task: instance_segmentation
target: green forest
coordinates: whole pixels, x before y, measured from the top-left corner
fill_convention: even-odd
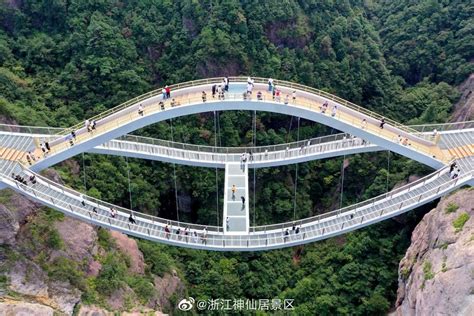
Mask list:
[[[438,123],[447,122],[460,95],[456,87],[474,71],[474,7],[469,1],[449,0],[396,1],[382,0],[306,0],[292,1],[182,0],[89,1],[67,0],[31,1],[3,0],[0,4],[0,114],[4,122],[26,125],[68,127],[138,95],[163,86],[200,78],[243,75],[273,78],[297,82],[326,91],[406,124]],[[410,243],[411,232],[432,204],[405,215],[340,237],[295,248],[255,253],[219,253],[175,248],[140,240],[139,245],[148,266],[148,274],[161,275],[174,269],[185,282],[187,294],[195,298],[293,298],[297,315],[383,315],[393,307],[396,295],[398,264]],[[387,151],[345,157],[347,166],[343,169],[343,157],[298,164],[298,178],[294,166],[258,169],[250,186],[255,192],[250,222],[259,225],[293,220],[327,212],[383,193],[414,175],[423,175],[431,171],[426,167]],[[132,159],[86,154],[54,167],[68,185],[92,196],[142,212],[166,218],[211,225],[223,223],[216,215],[216,203],[222,208],[223,171]],[[155,124],[133,133],[168,140],[183,142],[232,146],[258,145],[268,145],[331,134],[340,132],[303,119],[297,128],[297,118],[264,112],[256,113],[256,135],[253,134],[253,112],[227,111],[189,116]],[[115,255],[107,231],[100,229],[101,242],[108,254],[102,258],[104,269],[98,277],[86,279],[75,262],[64,262],[55,269],[50,268],[51,276],[67,280],[82,290],[84,304],[104,304],[103,297],[127,283],[146,300],[150,292],[146,277],[134,278],[126,274],[126,255]],[[44,222],[60,220],[61,216],[46,211]],[[130,172],[132,203],[129,199],[128,168]],[[47,258],[48,249],[39,250]],[[179,201],[177,214],[175,190]],[[46,240],[53,248],[56,241]],[[219,130],[213,129],[218,119]]]

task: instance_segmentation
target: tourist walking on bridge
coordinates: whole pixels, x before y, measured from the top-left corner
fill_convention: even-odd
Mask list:
[[[171,96],[171,91],[170,87],[166,86],[165,85],[166,97],[166,98],[170,98]]]
[[[337,112],[337,106],[335,105],[333,105],[331,115],[333,117],[335,117]]]
[[[115,219],[117,212],[112,206],[110,209],[110,215],[113,219],[114,217]]]
[[[165,100],[166,100],[167,96],[166,92],[166,88],[162,88],[162,99]]]
[[[275,101],[277,102],[281,102],[281,91],[277,89],[275,95]]]
[[[215,84],[213,84],[211,89],[212,93],[212,98],[215,98],[215,96],[217,89],[217,85]]]
[[[232,199],[235,200],[235,194],[237,189],[235,185],[236,184],[233,184],[231,189],[232,195]]]
[[[379,126],[380,126],[381,129],[383,129],[385,124],[385,118],[382,118]]]
[[[268,90],[270,93],[273,89],[273,80],[274,79],[270,78],[268,80]]]
[[[252,94],[253,87],[254,87],[253,83],[248,83],[247,86],[247,94],[250,95]]]
[[[229,78],[226,76],[224,79],[224,88],[225,92],[228,92],[229,90]]]
[[[207,244],[207,229],[205,228],[203,229],[202,238],[201,236],[202,242],[203,244]]]
[[[72,134],[68,134],[66,137],[66,139],[69,143],[71,147],[75,144],[74,143]]]
[[[450,168],[449,172],[451,173],[456,167],[457,166],[456,161],[453,161],[450,166]]]
[[[85,127],[88,132],[91,132],[91,125],[89,120],[87,118],[84,123]]]
[[[136,224],[136,222],[134,218],[133,219],[133,215],[134,214],[130,213],[129,218],[130,219],[128,219],[131,224]]]
[[[321,107],[321,113],[325,114],[325,113],[327,109],[329,104],[328,105],[328,101],[325,101]]]

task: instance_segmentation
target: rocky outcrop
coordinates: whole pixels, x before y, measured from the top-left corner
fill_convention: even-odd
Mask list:
[[[0,302],[0,315],[10,316],[19,315],[23,315],[48,316],[52,316],[56,313],[51,307],[39,304],[33,303],[14,301],[7,301],[5,302]]]
[[[466,121],[474,119],[474,74],[471,74],[459,87],[459,89],[461,96],[458,102],[454,106],[454,110],[450,120],[453,122]]]
[[[8,239],[11,243],[13,237],[18,233],[18,228],[25,223],[30,215],[36,212],[40,205],[31,201],[19,194],[9,189],[0,190],[0,198],[5,201],[0,206],[0,218],[2,219],[0,222],[0,245],[4,239],[6,244],[9,244]]]
[[[112,316],[117,314],[112,312],[111,312],[99,307],[95,306],[81,306],[77,314],[79,316]],[[140,316],[144,315],[151,316],[165,316],[168,314],[164,314],[158,311],[149,310],[145,309],[140,309],[140,311],[133,312],[123,312],[119,314],[122,316]]]
[[[41,205],[32,202],[11,190],[1,190],[0,195],[0,245],[6,245],[7,252],[0,251],[0,273],[6,275],[6,282],[0,293],[0,315],[72,315],[76,307],[81,304],[82,292],[65,278],[46,272],[64,257],[77,265],[76,268],[81,270],[86,276],[91,278],[99,276],[102,268],[100,259],[110,251],[119,251],[130,257],[129,275],[144,275],[146,266],[143,255],[138,246],[137,241],[123,234],[111,231],[110,236],[113,241],[113,249],[105,249],[100,246],[97,229],[93,226],[71,218],[54,215],[52,220],[39,216],[45,212]],[[175,307],[170,305],[170,299],[175,296],[184,297],[185,287],[175,272],[161,277],[151,276],[156,292],[148,302],[142,302],[133,289],[126,285],[108,297],[102,297],[108,309],[81,306],[78,315],[114,315],[118,310],[123,315],[165,315],[158,311],[164,307],[171,310]],[[40,248],[32,246],[32,231],[46,225],[54,225],[53,230],[58,233],[61,243],[61,247],[48,248],[47,243],[40,244]],[[47,176],[55,181],[62,181],[55,170],[46,170]],[[6,298],[7,293],[13,295]]]
[[[125,309],[125,305],[135,301],[135,296],[133,290],[128,286],[126,285],[116,290],[111,294],[107,300],[107,304],[111,309],[112,310],[120,311]]]
[[[80,300],[81,292],[66,282],[49,282],[48,277],[44,271],[37,265],[30,261],[20,260],[15,263],[7,275],[9,280],[9,289],[14,292],[30,298],[36,301],[55,308],[57,310],[63,313],[72,314],[74,307]]]
[[[18,222],[15,217],[14,214],[3,205],[0,205],[0,244],[12,245],[15,241],[15,237],[20,227]]]
[[[47,298],[48,294],[47,276],[41,268],[37,265],[35,263],[24,260],[19,260],[15,262],[15,264],[9,271],[8,275],[9,281],[9,289],[13,291],[24,295],[45,298]]]
[[[474,315],[474,197],[472,189],[465,189],[443,199],[436,208],[427,214],[414,230],[412,236],[412,242],[399,266],[399,285],[396,306],[396,314],[405,316],[410,315]]]
[[[69,315],[72,315],[74,308],[80,301],[81,295],[81,291],[74,287],[68,282],[51,282],[49,285],[48,293],[50,300],[54,303],[53,305],[60,311]]]
[[[66,257],[77,262],[87,262],[88,264],[92,261],[95,254],[97,254],[97,234],[94,227],[86,223],[69,217],[65,217],[64,220],[56,222],[55,226],[62,239],[64,246],[62,250],[56,252],[51,255],[51,260],[58,256]]]
[[[144,274],[145,265],[143,255],[139,249],[136,241],[121,233],[116,231],[111,231],[110,233],[111,237],[115,240],[116,245],[120,250],[122,252],[130,257],[130,265],[129,272],[137,274]]]
[[[159,308],[163,310],[171,310],[170,302],[171,295],[175,295],[178,297],[185,297],[185,289],[184,285],[181,280],[177,275],[176,271],[173,270],[171,274],[167,273],[162,277],[155,277],[154,284],[157,294],[154,300],[152,300],[151,304],[153,308]]]

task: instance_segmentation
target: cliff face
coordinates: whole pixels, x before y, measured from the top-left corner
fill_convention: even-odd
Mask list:
[[[170,301],[173,296],[184,297],[185,288],[175,270],[160,276],[149,272],[142,253],[136,240],[117,232],[110,232],[70,218],[36,204],[9,190],[1,190],[0,198],[0,315],[43,315],[64,314],[71,315],[76,311],[77,315],[112,315],[111,311],[124,313],[128,312],[141,311],[151,315],[161,315],[160,310],[172,308]],[[104,276],[110,268],[125,261],[119,286],[109,294],[90,292],[96,286],[108,288]],[[89,302],[97,303],[101,306],[88,306]],[[121,258],[110,264],[113,257]],[[85,283],[96,284],[93,288]],[[142,294],[146,288],[146,299]]]
[[[399,266],[399,285],[396,306],[396,315],[474,315],[474,190],[468,188],[457,192],[441,200],[437,207],[427,214],[414,230],[412,236],[412,242]]]

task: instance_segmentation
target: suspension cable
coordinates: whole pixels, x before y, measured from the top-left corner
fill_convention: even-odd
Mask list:
[[[173,175],[175,192],[175,196],[176,212],[177,220],[179,223],[179,209],[177,185],[176,169],[176,165],[177,164],[173,163]],[[171,138],[172,142],[174,142],[173,125],[173,120],[174,119],[170,118],[170,126]]]
[[[297,204],[296,197],[297,191],[298,173],[298,163],[296,163],[295,170],[295,176],[294,195],[294,201],[293,205],[294,211],[293,220],[296,220],[296,210]],[[298,117],[297,120],[297,142],[299,141],[299,137],[300,121],[300,117]]]
[[[343,199],[344,181],[344,176],[345,170],[344,166],[346,157],[346,155],[343,156],[342,164],[341,169],[342,167],[341,176],[341,185],[340,200],[340,204],[339,208],[341,209],[342,207]]]
[[[219,195],[218,176],[218,169],[216,166],[215,170],[215,174],[216,192],[216,211],[217,227],[219,227]],[[217,147],[217,141],[218,137],[217,130],[217,114],[215,110],[214,112],[214,146]]]
[[[133,210],[132,197],[131,185],[130,172],[130,168],[128,158],[126,155],[125,159],[126,158],[127,173],[128,179],[128,187],[129,193],[130,205],[130,209]]]
[[[254,214],[253,218],[254,222],[253,224],[254,228],[255,231],[256,223],[256,168],[253,168],[253,208]],[[252,126],[253,131],[253,135],[252,144],[253,147],[256,147],[256,110],[254,110],[253,123],[253,128]]]
[[[387,171],[386,188],[386,192],[390,191],[389,190],[389,184],[390,168],[390,152],[391,151],[387,150]]]
[[[290,122],[288,132],[286,138],[286,143],[290,142],[289,141],[289,137],[291,132],[293,117],[293,116],[290,117]]]
[[[219,147],[222,147],[222,139],[220,129],[220,115],[218,110],[217,112],[217,125],[218,135],[219,143]]]
[[[85,192],[87,192],[87,186],[86,175],[85,158],[84,153],[82,153],[82,157],[83,173],[83,180],[84,184]]]

